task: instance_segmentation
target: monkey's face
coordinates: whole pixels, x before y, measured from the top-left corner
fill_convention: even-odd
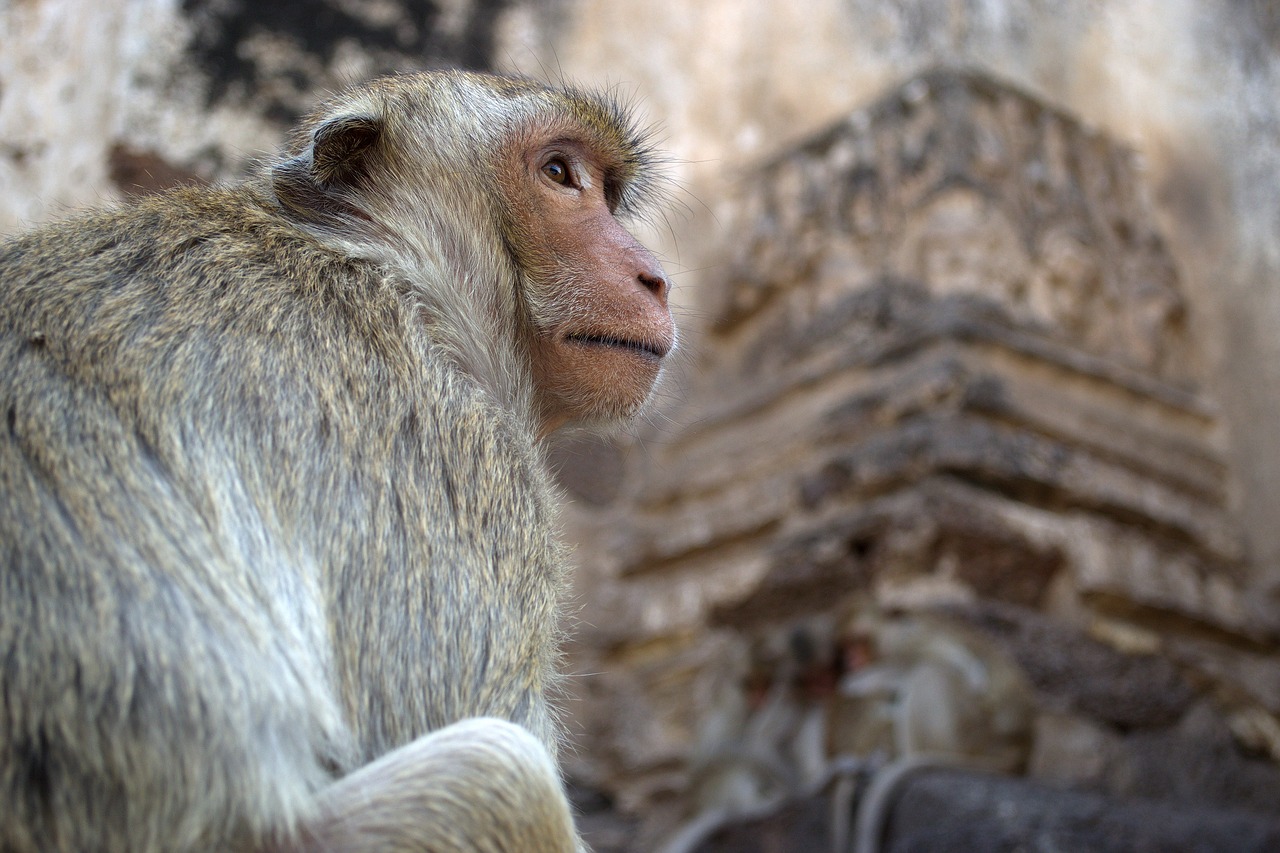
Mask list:
[[[656,258],[621,225],[613,213],[620,188],[614,186],[610,157],[585,140],[568,135],[549,134],[528,142],[521,153],[519,180],[528,233],[528,251],[521,260],[526,276],[526,299],[534,335],[531,344],[532,371],[543,435],[568,422],[595,424],[629,418],[646,402],[658,378],[664,361],[676,343],[676,331],[667,303],[669,283]]]

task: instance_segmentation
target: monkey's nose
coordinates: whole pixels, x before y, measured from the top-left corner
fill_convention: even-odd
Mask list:
[[[642,286],[653,294],[662,306],[666,308],[669,284],[665,276],[660,269],[643,270],[636,276]]]

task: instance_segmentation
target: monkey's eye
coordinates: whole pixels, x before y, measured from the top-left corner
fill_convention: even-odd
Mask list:
[[[556,157],[546,162],[541,168],[542,173],[551,181],[556,184],[566,186],[575,186],[570,167],[563,158]]]

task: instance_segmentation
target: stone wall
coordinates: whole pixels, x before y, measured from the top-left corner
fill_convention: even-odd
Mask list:
[[[590,567],[575,655],[587,701],[574,706],[588,744],[574,771],[616,797],[623,811],[643,816],[639,849],[707,815],[749,814],[829,788],[827,774],[843,757],[923,752],[902,739],[910,685],[942,660],[981,671],[975,695],[994,690],[996,668],[1012,666],[1030,693],[985,704],[966,689],[929,694],[973,743],[940,742],[962,763],[985,768],[998,752],[1003,770],[1110,792],[1277,812],[1280,696],[1279,617],[1252,588],[1239,523],[1231,511],[1227,429],[1205,377],[1181,277],[1155,219],[1133,151],[1007,83],[970,71],[939,71],[918,77],[755,168],[739,185],[726,261],[702,296],[707,328],[702,357],[666,413],[676,424],[661,445],[563,447],[561,478],[580,502],[581,563]],[[902,627],[949,639],[946,649],[879,649]],[[976,736],[992,706],[1011,715],[1005,730]],[[1257,782],[1245,798],[1222,778],[1243,774]],[[1206,764],[1218,769],[1193,780],[1186,768]]]

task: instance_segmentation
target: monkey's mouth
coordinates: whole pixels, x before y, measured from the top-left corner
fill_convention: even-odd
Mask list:
[[[630,340],[607,335],[581,334],[573,334],[565,336],[564,341],[577,345],[588,347],[599,347],[624,351],[649,359],[660,360],[668,354],[671,347],[667,344]]]

